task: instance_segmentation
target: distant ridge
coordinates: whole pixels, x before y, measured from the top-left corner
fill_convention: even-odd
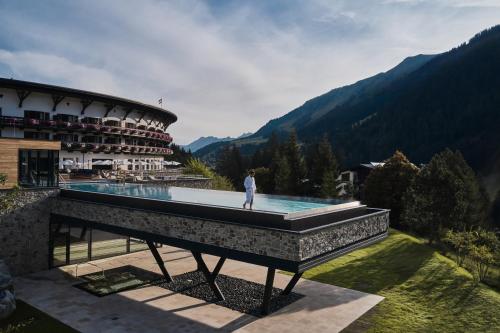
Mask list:
[[[243,133],[243,134],[236,138],[229,137],[221,138],[215,137],[213,136],[201,137],[195,140],[189,144],[182,147],[186,150],[190,150],[193,153],[206,146],[214,143],[231,141],[237,139],[244,138],[249,136],[253,134],[251,133]]]
[[[337,89],[312,99],[282,117],[270,121],[249,137],[230,141],[240,147],[243,154],[250,154],[266,141],[273,131],[283,138],[293,129],[297,132],[299,140],[306,144],[315,142],[326,133],[345,168],[367,161],[378,161],[389,157],[396,149],[400,149],[415,163],[427,163],[432,155],[446,147],[460,150],[468,162],[483,178],[488,180],[485,184],[491,193],[500,187],[500,74],[500,25],[476,34],[470,41],[442,54],[434,55],[420,55],[407,58],[391,70]],[[212,159],[225,144],[212,144],[198,151],[196,156]]]

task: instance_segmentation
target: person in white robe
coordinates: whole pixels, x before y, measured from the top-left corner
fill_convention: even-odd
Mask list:
[[[246,209],[246,205],[249,204],[249,208],[252,209],[254,198],[254,197],[256,190],[256,186],[255,177],[254,179],[255,174],[254,170],[250,170],[247,177],[246,177],[244,181],[244,185],[246,193],[246,199],[243,205],[243,208]]]

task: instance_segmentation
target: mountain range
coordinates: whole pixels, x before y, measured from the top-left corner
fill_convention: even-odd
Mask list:
[[[244,133],[236,138],[229,137],[221,138],[215,137],[213,136],[201,137],[186,145],[182,146],[186,151],[190,151],[193,153],[204,147],[214,143],[232,141],[236,139],[241,139],[249,136],[253,134],[251,133]]]
[[[436,153],[447,147],[460,150],[468,162],[482,178],[490,193],[500,188],[500,25],[479,33],[469,41],[447,52],[434,55],[419,55],[407,58],[391,70],[331,91],[310,100],[283,116],[272,120],[248,137],[209,145],[197,151],[196,155],[204,159],[213,159],[221,147],[230,144],[239,146],[243,154],[250,154],[266,141],[273,132],[283,139],[291,130],[295,130],[300,141],[304,144],[315,142],[326,134],[343,166],[348,168],[363,162],[385,160],[397,149],[401,150],[415,163],[426,163]]]

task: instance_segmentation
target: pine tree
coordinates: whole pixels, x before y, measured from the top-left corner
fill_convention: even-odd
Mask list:
[[[228,178],[236,189],[241,190],[243,189],[243,178],[245,174],[245,170],[243,160],[239,150],[236,146],[227,146],[220,152],[219,157],[217,161],[216,169],[217,173]]]
[[[312,195],[319,195],[323,197],[333,197],[337,195],[337,191],[330,188],[336,180],[338,173],[338,163],[334,155],[329,141],[326,134],[321,141],[313,146],[309,159],[309,180],[312,185]],[[325,183],[325,178],[329,179],[333,178],[333,182]],[[322,186],[327,186],[329,189],[324,190]],[[328,192],[328,196],[324,194]]]
[[[500,229],[500,190],[499,190],[494,201],[492,205],[492,209],[491,211],[492,215],[492,219],[493,225],[495,228]]]
[[[321,187],[321,191],[320,193],[322,198],[333,198],[337,197],[338,192],[336,187],[337,183],[336,181],[336,177],[333,171],[334,170],[329,169],[324,172]]]
[[[289,181],[288,188],[291,194],[297,195],[302,194],[303,187],[302,183],[306,173],[304,162],[301,154],[300,147],[297,141],[296,133],[293,130],[290,134],[289,139],[285,147],[286,157],[288,163],[289,169]]]
[[[277,159],[275,163],[275,173],[274,177],[275,183],[274,188],[274,192],[278,194],[292,194],[290,186],[291,169],[287,158],[284,156],[278,155]]]
[[[403,197],[406,192],[418,173],[419,169],[407,159],[405,155],[400,151],[396,151],[392,157],[385,161],[384,166],[378,167],[371,171],[365,182],[364,193],[364,197],[367,205],[371,207],[391,209],[390,216],[390,221],[391,227],[401,228],[400,218],[403,207]]]
[[[486,204],[478,181],[474,173],[464,160],[460,152],[447,149],[439,154],[434,155],[429,164],[421,170],[408,190],[404,198],[404,209],[402,220],[411,230],[429,237],[429,242],[439,241],[446,230],[451,229],[457,231],[467,230],[484,224],[486,220],[484,208]]]

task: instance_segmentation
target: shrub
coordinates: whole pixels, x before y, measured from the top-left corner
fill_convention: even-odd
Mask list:
[[[464,230],[482,225],[486,220],[487,202],[474,173],[458,151],[446,150],[438,154],[434,155],[429,164],[420,171],[404,196],[404,208],[402,220],[411,230],[429,238],[429,242],[440,241],[445,229]]]
[[[453,251],[455,255],[457,265],[463,267],[464,262],[467,255],[471,247],[477,239],[476,233],[472,232],[455,232],[451,230],[448,230],[443,239],[443,242],[449,246]]]
[[[7,175],[0,173],[0,185],[4,185],[7,180]]]
[[[494,262],[494,255],[490,248],[484,245],[471,245],[468,251],[469,252],[469,256],[475,264],[475,272],[474,276],[476,277],[478,281],[484,281],[488,274],[489,270],[491,266]]]
[[[221,190],[234,191],[234,186],[228,178],[221,176],[216,173],[200,160],[195,158],[190,158],[187,162],[184,170],[184,174],[192,174],[201,175],[207,178],[212,178],[212,188],[214,189]]]
[[[390,216],[391,227],[400,228],[401,224],[400,220],[403,209],[403,197],[406,192],[420,170],[407,159],[405,155],[400,151],[396,151],[392,157],[385,161],[384,166],[378,167],[371,171],[365,182],[364,196],[367,204],[372,207],[391,209]]]

